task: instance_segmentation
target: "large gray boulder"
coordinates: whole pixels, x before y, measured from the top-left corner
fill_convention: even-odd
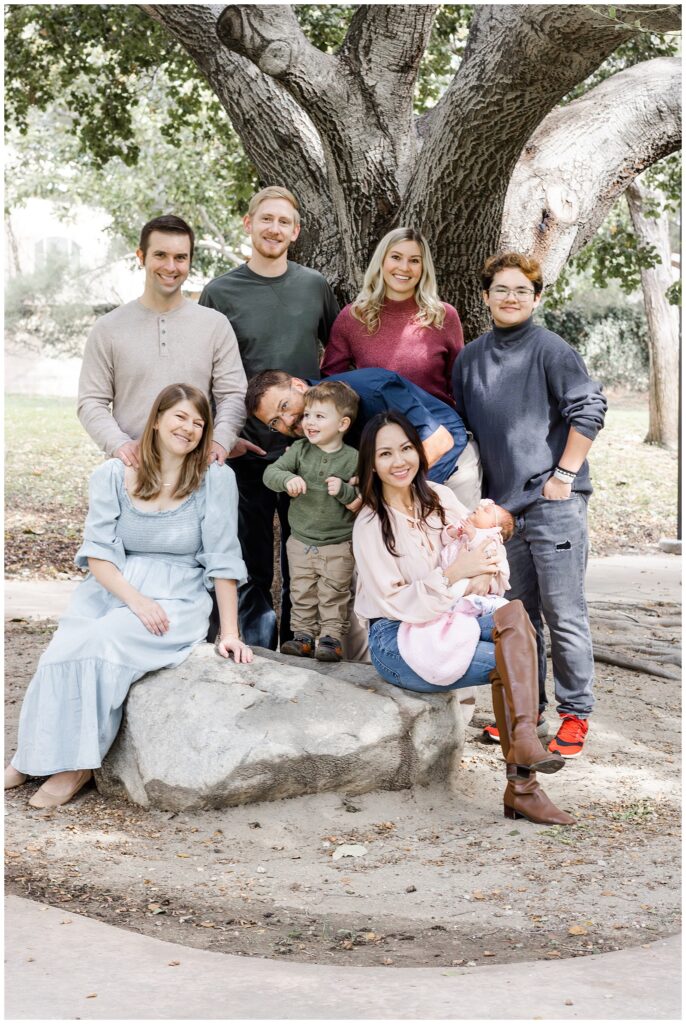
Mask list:
[[[262,652],[251,665],[239,666],[218,657],[210,644],[202,644],[180,666],[147,675],[130,689],[120,734],[95,777],[100,792],[125,796],[137,804],[171,810],[223,807],[331,790],[357,794],[376,789],[399,789],[436,781],[452,782],[459,765],[468,715],[460,701],[470,696],[464,691],[435,695],[415,695],[384,683],[371,666],[357,663],[328,665]]]

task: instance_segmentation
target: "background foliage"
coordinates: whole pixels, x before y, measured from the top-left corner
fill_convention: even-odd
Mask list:
[[[581,354],[592,378],[602,381],[604,387],[615,387],[643,390],[648,386],[649,364],[646,321],[642,308],[626,304],[588,311],[574,304],[562,310],[544,309],[539,318],[548,329],[558,334]]]

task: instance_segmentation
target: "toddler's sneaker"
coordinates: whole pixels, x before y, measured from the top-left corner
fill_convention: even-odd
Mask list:
[[[558,753],[565,758],[573,758],[579,756],[582,752],[589,727],[588,721],[577,717],[571,714],[561,714],[562,723],[555,737],[547,747],[551,752]]]
[[[341,662],[343,653],[341,642],[336,638],[327,635],[320,637],[316,653],[316,659],[320,661],[329,662]]]
[[[287,641],[282,644],[280,648],[281,653],[287,655],[311,658],[314,656],[314,639],[311,635],[301,632],[296,631],[292,640]]]

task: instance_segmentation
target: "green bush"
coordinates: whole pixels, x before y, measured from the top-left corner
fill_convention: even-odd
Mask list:
[[[559,335],[582,355],[591,376],[607,387],[624,387],[636,390],[647,390],[649,377],[649,364],[647,328],[643,311],[627,306],[619,306],[588,313],[571,305],[562,311],[544,310],[539,317],[547,328]]]

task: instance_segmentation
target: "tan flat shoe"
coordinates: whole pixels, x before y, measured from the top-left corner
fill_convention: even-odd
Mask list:
[[[27,779],[27,775],[18,771],[9,763],[4,770],[4,789],[6,790],[20,786],[25,783]]]
[[[92,778],[92,770],[86,769],[75,774],[73,783],[66,789],[59,793],[53,792],[48,788],[54,775],[44,783],[28,802],[30,806],[41,809],[57,807],[68,803],[86,784]]]

